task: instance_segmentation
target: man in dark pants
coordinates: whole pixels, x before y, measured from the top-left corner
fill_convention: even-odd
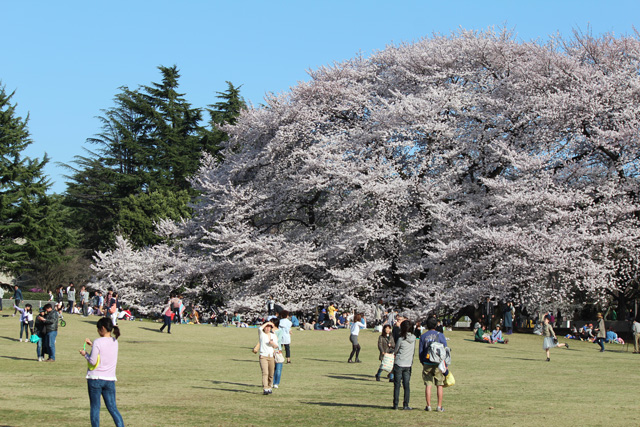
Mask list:
[[[481,310],[482,318],[482,322],[489,331],[493,330],[493,321],[495,317],[495,311],[493,303],[491,301],[490,297],[487,297],[485,302],[482,303]]]
[[[18,286],[19,285],[15,285],[14,288],[14,293],[13,298],[15,301],[15,307],[19,307],[23,299],[23,296],[21,291]],[[15,308],[13,316],[15,316],[17,312],[17,308],[16,310]]]

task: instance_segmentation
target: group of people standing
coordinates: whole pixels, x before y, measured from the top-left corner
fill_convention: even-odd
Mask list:
[[[403,390],[403,410],[412,410],[410,403],[410,382],[415,351],[416,342],[419,337],[419,360],[423,366],[422,373],[423,381],[425,385],[426,411],[432,411],[432,389],[436,387],[437,404],[435,411],[443,412],[443,390],[445,382],[445,373],[440,363],[432,363],[427,356],[429,343],[438,342],[447,348],[447,342],[444,333],[436,330],[439,324],[438,318],[430,317],[427,321],[427,331],[420,334],[421,329],[416,327],[414,322],[402,316],[399,317],[393,327],[388,323],[383,325],[381,334],[378,339],[379,360],[382,364],[375,375],[376,381],[380,381],[385,357],[390,354],[394,355],[393,369],[389,373],[389,381],[394,383],[393,400],[392,409],[399,409],[400,388]]]

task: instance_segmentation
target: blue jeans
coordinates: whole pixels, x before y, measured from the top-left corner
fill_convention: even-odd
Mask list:
[[[101,405],[100,396],[104,399],[105,405],[112,417],[114,422],[117,427],[124,427],[124,423],[122,417],[117,408],[116,403],[116,394],[115,381],[109,381],[97,379],[87,379],[89,397],[90,401],[90,419],[92,427],[99,427],[100,421],[100,409]]]
[[[43,342],[44,338],[43,337],[39,337],[41,338],[37,341],[37,347],[36,349],[38,358],[44,357],[43,350]]]
[[[273,386],[278,385],[280,384],[281,376],[283,365],[283,363],[276,363],[275,366],[273,381]]]
[[[400,367],[394,364],[394,389],[393,406],[397,408],[399,401],[399,397],[401,385],[404,390],[403,408],[409,406],[410,396],[410,387],[411,367]]]
[[[379,377],[385,372],[384,370],[380,368],[375,376],[378,377]],[[394,378],[394,374],[392,370],[388,375],[389,380],[393,380]]]
[[[54,331],[51,331],[46,334],[46,348],[45,346],[46,351],[49,355],[50,360],[55,360],[55,343],[57,335],[57,330]]]

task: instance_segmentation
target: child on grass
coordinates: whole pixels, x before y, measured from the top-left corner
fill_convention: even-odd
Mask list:
[[[21,313],[20,320],[20,343],[22,340],[23,330],[25,334],[25,342],[29,342],[29,337],[30,331],[32,334],[34,324],[33,319],[32,307],[31,304],[26,304],[24,309],[21,308],[14,304],[14,308]]]

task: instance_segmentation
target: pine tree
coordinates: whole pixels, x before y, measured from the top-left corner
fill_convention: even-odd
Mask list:
[[[42,170],[49,160],[46,155],[41,160],[24,157],[22,152],[32,143],[27,126],[28,118],[24,119],[16,115],[16,104],[12,104],[11,100],[15,92],[6,94],[4,87],[0,87],[0,269],[16,274],[27,271],[31,262],[54,264],[62,260],[62,253],[69,241],[68,236],[62,229],[62,224],[55,211],[55,205],[45,193],[51,185]]]
[[[210,115],[210,119],[209,124],[211,129],[206,131],[203,140],[203,150],[213,155],[217,155],[221,149],[221,144],[229,139],[228,135],[222,128],[226,125],[235,125],[236,121],[242,110],[247,108],[246,102],[240,95],[240,86],[234,86],[231,82],[227,81],[227,90],[223,92],[217,92],[218,97],[222,100],[214,104],[209,105],[207,110]]]
[[[239,89],[228,82],[228,90],[219,94],[223,101],[211,106],[211,131],[202,126],[202,110],[191,106],[186,100],[184,94],[178,92],[180,73],[175,65],[171,67],[160,66],[162,81],[133,90],[123,86],[115,97],[115,105],[99,117],[102,124],[101,132],[86,141],[98,147],[84,156],[77,156],[72,165],[63,165],[71,170],[68,184],[66,204],[76,210],[83,231],[85,247],[95,250],[109,248],[114,241],[114,230],[128,236],[135,247],[142,247],[160,242],[154,233],[155,222],[164,218],[179,219],[191,216],[189,204],[198,194],[191,186],[189,180],[198,170],[203,152],[216,154],[227,135],[222,128],[227,123],[233,124],[240,111],[245,105],[239,94]]]

